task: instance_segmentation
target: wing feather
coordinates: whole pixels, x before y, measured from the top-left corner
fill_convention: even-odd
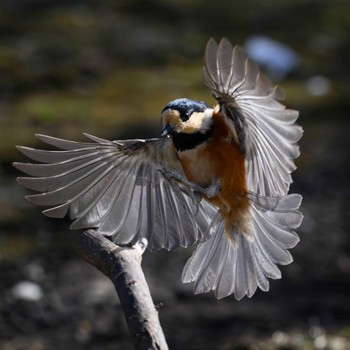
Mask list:
[[[205,83],[211,90],[213,95],[219,102],[228,120],[227,124],[232,130],[233,135],[238,135],[238,139],[246,158],[247,181],[248,189],[261,195],[272,196],[282,196],[287,194],[292,179],[290,174],[295,168],[293,160],[299,155],[299,149],[297,143],[303,133],[302,128],[293,124],[299,115],[297,111],[287,109],[279,101],[282,92],[270,82],[259,70],[256,64],[250,61],[246,56],[242,48],[237,46],[233,48],[229,41],[224,38],[218,45],[212,38],[208,43],[205,56],[205,65],[203,70]]]
[[[250,207],[252,236],[250,237],[238,231],[232,226],[231,233],[234,244],[227,239],[222,221],[220,221],[213,235],[206,241],[200,244],[185,266],[182,277],[184,282],[194,282],[194,292],[199,293],[214,290],[216,298],[221,298],[233,293],[238,301],[246,295],[250,297],[254,294],[258,287],[264,291],[269,290],[269,283],[268,278],[277,279],[282,276],[277,264],[284,265],[290,263],[292,259],[288,249],[293,248],[300,240],[294,229],[301,224],[302,214],[296,209],[300,206],[301,196],[297,195],[288,195],[282,198],[261,198],[251,195],[250,198],[252,202]]]
[[[149,239],[149,249],[172,249],[177,246],[188,246],[208,238],[211,233],[212,222],[217,216],[217,210],[206,202],[197,203],[182,190],[179,183],[170,182],[163,176],[164,170],[184,175],[169,139],[110,141],[90,135],[85,135],[93,142],[76,142],[43,135],[36,135],[36,138],[60,150],[42,150],[25,147],[17,147],[21,152],[38,163],[13,163],[17,168],[30,176],[19,177],[18,182],[24,186],[40,193],[26,196],[31,203],[50,207],[43,211],[46,216],[62,218],[68,214],[72,221],[71,228],[76,229],[94,228],[103,235],[112,236],[117,244],[127,244],[143,237]]]

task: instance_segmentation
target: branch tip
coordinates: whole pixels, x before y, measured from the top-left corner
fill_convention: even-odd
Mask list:
[[[146,238],[142,238],[142,239],[136,242],[133,247],[134,248],[140,251],[141,256],[145,251],[148,245],[148,240]]]

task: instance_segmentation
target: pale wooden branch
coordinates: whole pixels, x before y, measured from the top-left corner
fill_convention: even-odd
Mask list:
[[[159,321],[158,312],[155,307],[150,294],[149,288],[141,267],[142,254],[147,245],[147,240],[141,240],[131,247],[120,247],[101,235],[97,234],[95,230],[88,230],[81,233],[77,240],[76,248],[78,252],[83,258],[102,272],[112,281],[118,294],[123,309],[130,333],[134,341],[136,350],[147,350],[151,349],[162,350],[168,349],[164,335]]]

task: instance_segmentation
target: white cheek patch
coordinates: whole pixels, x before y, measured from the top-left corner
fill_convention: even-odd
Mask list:
[[[183,132],[188,133],[188,134],[195,133],[199,131],[203,133],[210,129],[212,120],[213,113],[214,109],[208,109],[203,112],[193,112],[188,121],[187,120],[184,124]]]
[[[214,109],[210,108],[209,108],[203,113],[204,115],[202,122],[202,128],[205,132],[206,131],[210,129],[212,125]]]

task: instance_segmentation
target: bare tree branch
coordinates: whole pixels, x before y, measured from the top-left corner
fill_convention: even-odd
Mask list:
[[[78,252],[83,258],[110,278],[116,289],[123,309],[130,333],[134,340],[136,350],[147,350],[151,349],[164,350],[168,349],[164,335],[161,327],[159,321],[158,313],[153,303],[147,283],[141,267],[142,254],[147,246],[147,240],[142,240],[138,242],[132,247],[122,247],[118,246],[93,230],[87,230],[80,234],[78,238],[76,248]]]

